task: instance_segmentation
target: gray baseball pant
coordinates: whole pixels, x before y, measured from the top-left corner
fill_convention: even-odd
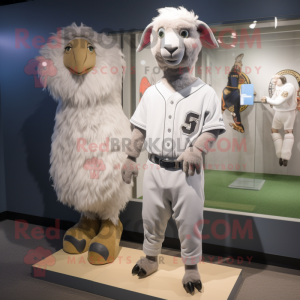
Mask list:
[[[144,232],[144,239],[143,250],[146,255],[151,256],[156,256],[161,253],[162,243],[165,237],[165,231],[171,214],[177,225],[181,247],[181,255],[183,263],[189,265],[193,265],[199,263],[202,258],[202,237],[201,239],[203,224],[204,190],[204,173],[202,168],[200,174],[195,173],[195,176],[187,176],[182,170],[166,169],[162,168],[148,160],[143,181],[143,207],[142,211]]]

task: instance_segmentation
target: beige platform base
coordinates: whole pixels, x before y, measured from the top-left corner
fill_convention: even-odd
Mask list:
[[[165,255],[161,255],[160,262],[159,271],[149,277],[142,279],[131,275],[131,270],[139,258],[144,255],[142,251],[123,247],[120,252],[118,259],[113,263],[108,265],[96,266],[89,264],[86,253],[78,255],[70,255],[61,250],[53,254],[45,270],[42,261],[32,266],[32,275],[39,278],[59,284],[93,293],[110,298],[117,299],[143,300],[144,299],[168,299],[175,300],[179,299],[224,300],[233,299],[240,283],[242,270],[222,265],[203,262],[198,265],[202,280],[203,288],[201,294],[197,291],[193,296],[186,293],[182,286],[181,282],[184,272],[184,266],[180,258]]]

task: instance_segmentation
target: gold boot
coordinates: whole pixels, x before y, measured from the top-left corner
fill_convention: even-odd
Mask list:
[[[93,238],[90,244],[88,255],[88,260],[91,264],[96,265],[100,265],[104,264],[111,263],[116,259],[120,251],[119,245],[123,229],[120,219],[117,226],[113,224],[110,220],[102,221],[100,230],[97,236]]]
[[[69,229],[67,231],[64,236],[63,241],[63,250],[68,253],[73,254],[77,254],[85,252],[89,249],[90,243],[94,237],[98,234],[100,228],[101,222],[99,219],[92,220],[82,215],[78,223]]]
[[[242,124],[240,124],[230,123],[229,125],[235,130],[239,132],[244,133],[244,128]]]

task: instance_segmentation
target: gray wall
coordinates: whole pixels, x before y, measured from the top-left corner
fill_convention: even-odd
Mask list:
[[[0,103],[0,213],[6,211],[7,209],[6,201],[5,184],[5,176],[4,161],[3,142],[3,131],[2,120],[1,115],[2,117],[1,110],[1,100]],[[0,90],[0,101],[1,99],[1,88]]]

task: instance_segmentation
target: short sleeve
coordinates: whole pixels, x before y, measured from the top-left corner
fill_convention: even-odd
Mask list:
[[[147,95],[149,91],[149,87],[145,92],[133,115],[130,120],[131,123],[136,126],[142,129],[146,130],[147,118]]]
[[[226,128],[224,123],[223,118],[221,111],[221,106],[220,101],[215,92],[214,90],[209,101],[207,108],[205,112],[205,117],[202,132],[206,132],[211,130],[220,129],[220,133],[218,134],[222,134],[226,132]]]

